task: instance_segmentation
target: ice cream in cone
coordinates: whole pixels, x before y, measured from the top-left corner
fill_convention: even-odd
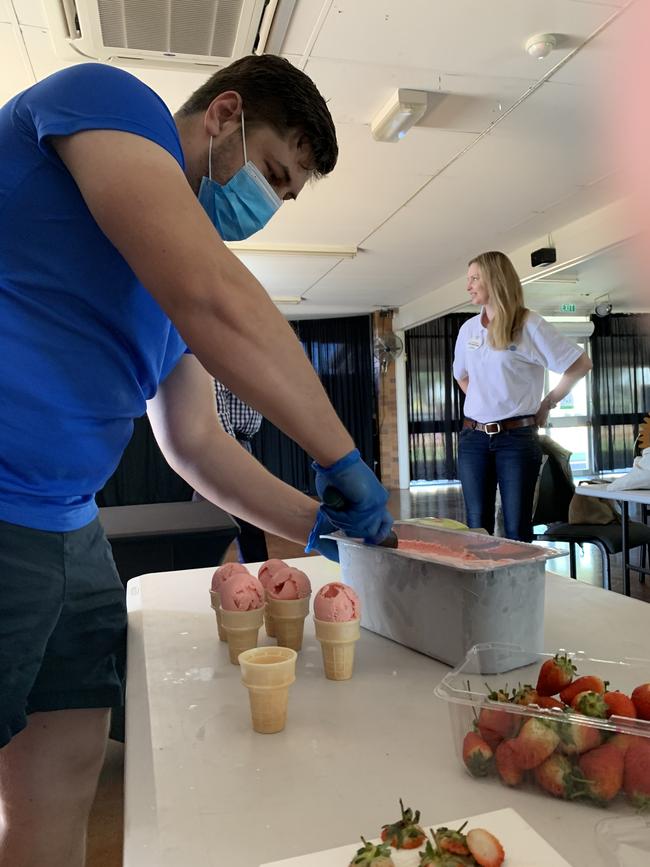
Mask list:
[[[227,638],[231,663],[237,665],[240,652],[257,647],[258,633],[263,622],[264,602],[264,590],[257,578],[248,573],[236,573],[222,585],[220,593],[221,599],[220,611],[221,623]]]
[[[223,641],[227,640],[226,634],[221,622],[220,605],[220,589],[223,583],[230,579],[234,574],[243,573],[249,574],[245,566],[239,563],[226,563],[216,569],[212,577],[211,583],[210,594],[211,606],[215,612],[219,640]]]
[[[314,602],[314,619],[316,636],[321,645],[325,675],[329,680],[347,680],[352,677],[356,644],[360,637],[360,604],[357,594],[348,586],[339,582],[331,582],[323,587],[316,596]]]
[[[311,594],[311,585],[309,579],[305,573],[295,568],[288,567],[275,573],[268,583],[266,591],[267,611],[273,621],[273,626],[278,645],[291,648],[296,651],[301,650],[304,630],[304,621],[309,611],[309,602]]]
[[[240,654],[239,660],[242,676],[242,681],[248,690],[253,728],[256,732],[267,734],[282,731],[286,723],[289,686],[295,681],[295,668],[297,655],[294,650],[284,647],[260,647],[248,650]]]
[[[263,563],[258,572],[258,578],[262,584],[265,590],[265,597],[267,586],[275,573],[285,568],[289,568],[287,563],[280,559],[272,558]],[[273,619],[269,613],[267,604],[265,605],[264,618],[265,628],[268,636],[273,638],[276,637]]]

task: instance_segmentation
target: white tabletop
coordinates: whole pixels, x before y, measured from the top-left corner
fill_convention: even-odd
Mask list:
[[[125,867],[250,867],[355,841],[361,833],[375,837],[381,824],[394,818],[398,798],[422,810],[424,820],[431,823],[512,806],[575,867],[600,865],[594,832],[597,821],[626,807],[604,810],[581,804],[569,804],[530,792],[510,790],[493,781],[477,781],[469,777],[456,759],[446,705],[432,694],[448,667],[364,630],[357,647],[354,678],[347,682],[329,682],[322,674],[320,650],[308,618],[303,650],[299,657],[296,682],[291,688],[287,728],[278,735],[258,735],[251,730],[247,692],[240,682],[239,669],[229,663],[226,644],[219,643],[208,594],[211,568],[143,576],[128,582],[129,636],[125,794]],[[546,598],[546,649],[580,649],[598,658],[647,657],[650,611],[648,604],[549,573]],[[315,589],[338,576],[338,567],[320,557],[287,561],[307,571]],[[261,630],[262,643],[270,643]]]
[[[594,484],[592,485],[576,485],[575,490],[576,494],[615,500],[622,502],[630,502],[650,505],[650,490],[646,489],[624,490],[611,490],[609,484]]]

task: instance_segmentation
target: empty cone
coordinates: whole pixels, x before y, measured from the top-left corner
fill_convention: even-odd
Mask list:
[[[325,674],[328,679],[337,680],[346,680],[352,678],[356,643],[360,637],[360,623],[359,619],[341,622],[320,621],[314,618],[316,636],[321,644]]]
[[[210,590],[211,606],[215,612],[217,624],[218,636],[221,641],[226,641],[227,637],[221,621],[220,606],[220,594],[218,591]]]
[[[257,646],[258,633],[263,621],[263,607],[247,611],[229,611],[220,606],[220,613],[222,625],[226,633],[231,664],[238,665],[238,658],[241,653]]]
[[[272,618],[276,637],[279,646],[291,648],[296,651],[301,651],[304,628],[304,621],[309,611],[309,596],[295,600],[283,600],[268,598],[267,604],[269,614]]]
[[[284,647],[259,647],[242,652],[239,658],[243,684],[248,688],[253,729],[260,733],[267,734],[279,732],[285,727],[287,712],[289,686],[295,681],[295,667],[297,655],[294,650]]]

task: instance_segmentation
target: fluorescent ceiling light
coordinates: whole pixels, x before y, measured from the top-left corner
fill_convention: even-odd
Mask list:
[[[322,257],[329,257],[339,259],[354,259],[358,252],[358,246],[305,245],[296,244],[233,242],[227,242],[226,246],[235,253],[242,253],[290,255]]]
[[[295,305],[299,304],[305,300],[302,296],[271,296],[271,300],[276,304],[284,304]]]
[[[428,103],[428,95],[427,91],[414,90],[398,88],[371,123],[371,133],[376,140],[384,142],[396,142],[403,138],[410,128],[422,118],[426,111]]]

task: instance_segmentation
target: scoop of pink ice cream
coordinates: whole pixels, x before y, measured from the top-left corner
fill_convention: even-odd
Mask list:
[[[217,568],[213,575],[211,583],[211,590],[218,592],[221,590],[221,586],[235,574],[240,573],[250,574],[243,564],[236,562],[229,562]]]
[[[333,622],[343,622],[360,619],[360,601],[354,590],[345,584],[338,582],[332,582],[325,585],[317,594],[314,601],[314,616],[317,620]]]
[[[294,600],[307,597],[311,594],[311,585],[309,579],[305,573],[293,567],[287,567],[274,573],[271,579],[267,584],[266,588],[267,596],[274,599],[285,600]]]
[[[236,573],[220,587],[221,608],[230,611],[248,611],[260,608],[264,605],[264,590],[259,580],[249,573]]]
[[[290,568],[283,560],[272,558],[263,563],[258,572],[258,577],[265,589],[266,589],[273,575],[281,569]]]

